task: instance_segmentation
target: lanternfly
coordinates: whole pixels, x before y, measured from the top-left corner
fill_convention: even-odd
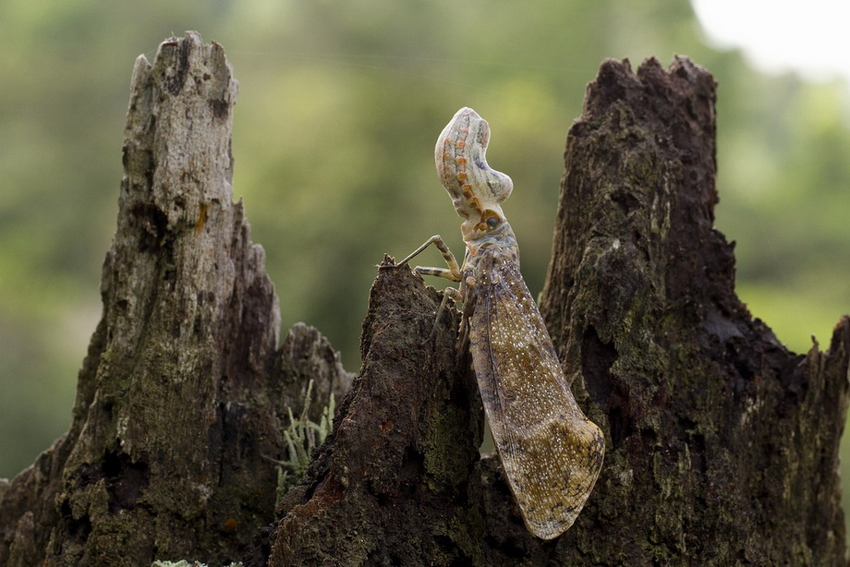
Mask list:
[[[490,168],[485,157],[490,132],[488,123],[470,108],[460,109],[439,136],[434,153],[438,174],[463,222],[460,228],[467,248],[462,268],[438,234],[432,237],[400,263],[406,263],[433,243],[441,252],[449,268],[415,267],[416,273],[438,276],[460,284],[459,289],[447,288],[444,300],[463,301],[462,339],[468,343],[484,407],[505,475],[530,532],[543,539],[553,539],[571,527],[592,491],[603,462],[604,438],[598,427],[588,420],[576,403],[541,316],[520,273],[517,241],[500,205],[513,192],[511,177]]]

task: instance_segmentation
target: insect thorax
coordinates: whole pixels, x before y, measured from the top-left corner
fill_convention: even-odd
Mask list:
[[[477,277],[477,272],[483,249],[492,246],[498,248],[502,256],[514,264],[519,268],[519,251],[516,238],[509,223],[504,220],[498,228],[481,237],[467,243],[467,248],[462,269],[464,276],[470,276]]]

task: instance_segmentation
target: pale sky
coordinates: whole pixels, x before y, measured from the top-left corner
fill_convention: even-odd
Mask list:
[[[850,0],[692,0],[693,6],[710,41],[720,47],[740,47],[749,62],[761,70],[772,72],[796,71],[808,80],[829,80],[840,76],[850,85]]]

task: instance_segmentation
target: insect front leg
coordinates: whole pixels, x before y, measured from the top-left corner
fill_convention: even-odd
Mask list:
[[[434,235],[400,262],[399,265],[404,265],[432,244],[436,246],[443,256],[448,268],[426,267],[416,266],[413,271],[422,275],[438,276],[459,283],[462,279],[462,272],[455,256],[444,242],[440,235]],[[450,301],[463,301],[463,295],[459,289],[448,287],[444,291],[442,300],[436,314],[434,325],[428,339],[435,335],[437,326],[441,316]]]
[[[444,278],[454,282],[460,282],[462,278],[460,267],[454,255],[444,242],[440,235],[434,235],[400,262],[399,265],[404,265],[432,244],[436,246],[443,256],[448,268],[427,267],[417,266],[413,270],[420,275],[430,275]]]

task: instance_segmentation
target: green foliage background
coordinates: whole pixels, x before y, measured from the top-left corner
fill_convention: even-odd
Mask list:
[[[715,50],[706,44],[689,4],[680,0],[487,2],[419,1],[247,0],[118,2],[79,0],[45,3],[10,0],[0,3],[0,476],[13,476],[68,427],[77,371],[100,313],[99,270],[114,229],[121,168],[121,148],[132,61],[143,50],[151,60],[160,41],[191,28],[224,45],[241,85],[234,125],[235,198],[244,197],[255,240],[267,249],[269,271],[279,294],[284,331],[299,319],[317,327],[340,349],[349,370],[358,366],[358,338],[369,287],[384,251],[400,258],[436,232],[460,250],[459,221],[436,177],[431,155],[438,132],[460,106],[471,106],[490,121],[493,133],[489,163],[512,176],[516,190],[504,207],[521,243],[524,275],[534,294],[541,288],[549,256],[566,131],[580,113],[585,87],[604,58],[630,58],[634,67],[650,55],[669,65],[674,53],[685,54],[712,71],[720,84],[718,107],[719,167],[717,225],[737,246],[739,293],[755,315],[769,322],[781,340],[800,353],[810,348],[813,334],[827,347],[832,327],[850,303],[850,138],[847,88],[842,84],[808,84],[793,76],[764,76],[748,67],[738,52]],[[422,260],[439,266],[439,254]]]

